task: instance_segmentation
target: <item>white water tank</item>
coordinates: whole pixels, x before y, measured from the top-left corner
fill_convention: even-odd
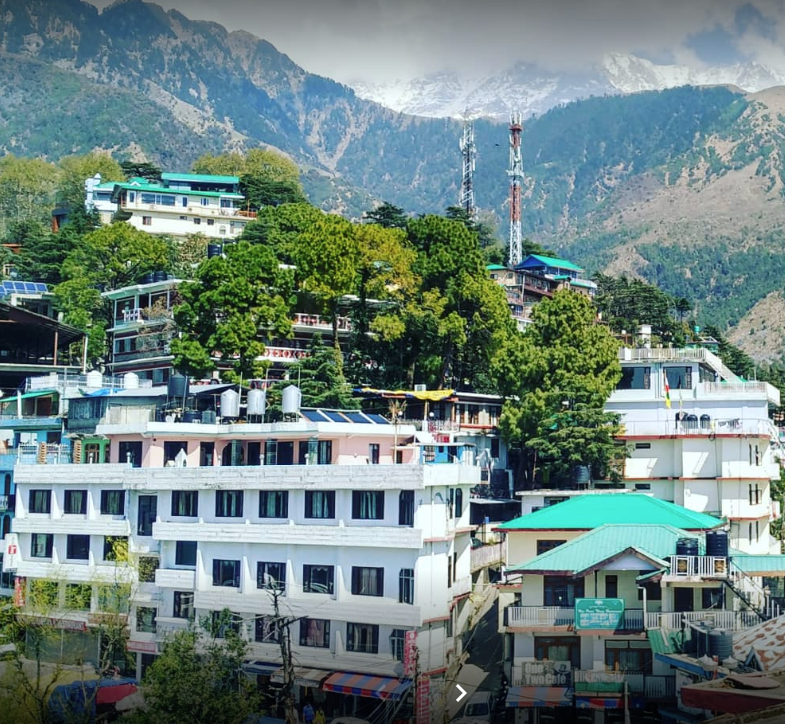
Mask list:
[[[86,378],[86,387],[94,389],[98,389],[102,387],[103,377],[101,371],[94,370],[87,373]]]
[[[123,387],[126,389],[139,389],[139,379],[138,375],[132,372],[128,372],[123,377]]]
[[[256,389],[252,389],[248,392],[247,399],[247,415],[252,416],[264,416],[266,409],[266,393],[264,390]]]
[[[227,389],[220,395],[220,413],[222,418],[239,418],[239,410],[240,396],[235,390]]]
[[[288,414],[295,415],[299,413],[302,395],[300,390],[297,386],[291,385],[282,390],[282,410],[283,414]]]

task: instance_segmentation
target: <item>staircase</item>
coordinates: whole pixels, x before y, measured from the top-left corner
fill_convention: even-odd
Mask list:
[[[771,601],[769,594],[756,580],[734,565],[731,558],[729,576],[723,581],[740,600],[764,622],[780,615],[781,611],[779,606]]]

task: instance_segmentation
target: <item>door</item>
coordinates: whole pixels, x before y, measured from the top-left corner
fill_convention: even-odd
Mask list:
[[[674,589],[674,607],[677,612],[690,612],[694,610],[694,592],[692,588],[686,588],[678,587]]]

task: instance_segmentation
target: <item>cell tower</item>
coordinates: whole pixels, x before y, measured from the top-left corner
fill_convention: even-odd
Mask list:
[[[466,212],[469,218],[474,218],[476,212],[475,205],[473,179],[475,167],[476,149],[474,138],[474,122],[465,116],[462,138],[460,142],[460,147],[462,155],[462,180],[459,200],[459,204]]]
[[[519,111],[514,111],[511,115],[509,128],[510,134],[510,150],[508,176],[510,177],[510,194],[509,198],[510,218],[509,247],[509,266],[513,267],[522,262],[521,206],[521,192],[523,176],[523,171],[521,151],[521,136],[522,128],[521,117]]]

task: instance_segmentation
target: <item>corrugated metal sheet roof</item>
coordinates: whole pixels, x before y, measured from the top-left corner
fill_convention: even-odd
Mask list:
[[[169,172],[160,174],[163,181],[180,180],[198,183],[211,183],[238,184],[240,180],[239,176],[229,175],[212,175],[202,174],[180,173]]]
[[[759,555],[737,554],[733,556],[733,564],[746,573],[753,574],[757,574],[768,573],[774,575],[785,575],[785,555],[781,554],[777,555]]]
[[[644,523],[667,525],[686,530],[707,530],[723,525],[723,521],[708,515],[688,510],[678,505],[649,496],[635,493],[600,493],[574,496],[564,501],[502,524],[497,528],[502,531],[529,530],[588,530],[610,523],[621,524]]]
[[[620,554],[629,549],[651,560],[658,567],[667,566],[666,557],[675,553],[676,541],[680,538],[699,537],[671,526],[638,523],[629,525],[610,524],[601,526],[538,556],[525,563],[507,568],[508,572],[526,573],[548,571],[557,571],[576,575]]]

